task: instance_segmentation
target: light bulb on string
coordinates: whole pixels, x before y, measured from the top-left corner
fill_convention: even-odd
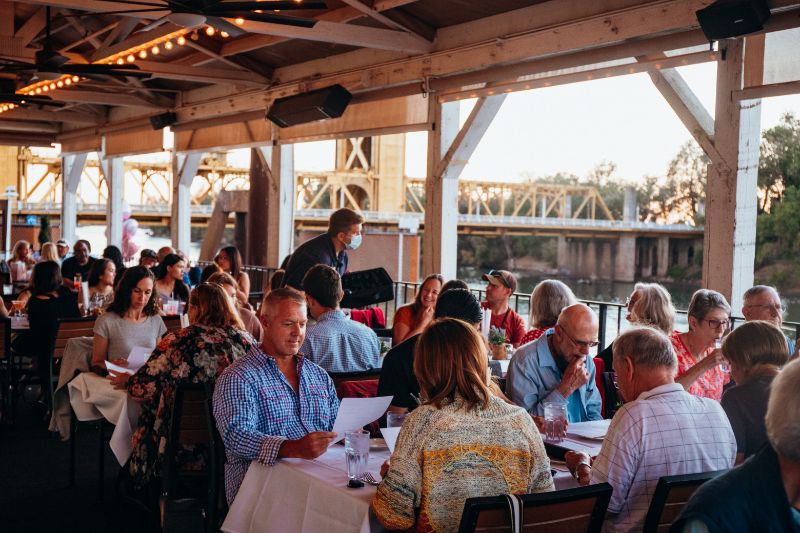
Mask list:
[[[147,57],[147,51],[143,49],[139,51],[138,56],[139,58],[144,59]]]
[[[241,17],[237,17],[234,21],[237,25],[241,26],[244,24],[245,20],[242,18]]]
[[[41,90],[41,92],[47,92],[49,89],[47,85],[45,85],[40,88]]]
[[[223,31],[220,32],[221,37],[226,38],[230,37],[229,36],[229,34],[227,32]]]
[[[75,83],[79,82],[80,80],[79,76],[75,75],[73,76],[72,77],[72,81]]]
[[[64,84],[67,86],[71,85],[72,83],[72,79],[68,77],[64,80]]]
[[[172,50],[173,48],[173,43],[169,40],[164,43],[164,48],[167,50]]]
[[[56,85],[58,88],[62,88],[64,86],[64,82],[62,80],[58,80],[56,83]]]
[[[182,46],[185,45],[186,41],[185,37],[182,34],[177,40],[178,45]]]
[[[56,88],[56,84],[54,83],[50,83],[49,88],[51,90],[55,90]]]
[[[120,57],[116,59],[116,64],[120,65],[124,64],[125,60],[121,57]]]
[[[211,26],[207,26],[205,30],[205,33],[209,36],[213,36],[215,33],[215,28],[214,28]]]
[[[160,52],[160,48],[156,45],[154,45],[151,49],[151,54],[156,55],[158,55]]]
[[[129,54],[126,59],[128,63],[132,63],[135,61],[135,57],[133,54]]]
[[[199,39],[199,35],[197,31],[195,29],[190,35],[190,39],[194,41],[198,41]]]

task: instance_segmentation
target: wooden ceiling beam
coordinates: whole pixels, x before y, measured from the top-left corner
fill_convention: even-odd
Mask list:
[[[103,58],[137,47],[181,29],[180,27],[171,23],[166,23],[149,31],[137,33],[118,43],[108,46],[102,47],[93,53],[91,57],[91,61],[97,61]]]
[[[58,101],[96,104],[129,107],[138,107],[154,109],[161,109],[161,107],[136,96],[125,94],[90,91],[71,89],[67,90],[63,89],[58,89],[49,93],[53,99]]]
[[[42,135],[30,134],[25,134],[9,132],[4,132],[0,131],[0,145],[21,146],[50,146],[56,142],[55,134],[46,134]]]
[[[44,7],[40,7],[33,15],[29,17],[16,33],[15,37],[23,41],[26,45],[32,41],[46,26],[46,11]]]
[[[106,48],[122,40],[126,39],[135,28],[141,21],[137,19],[129,17],[122,17],[120,21],[112,31],[107,35],[102,44],[101,48]]]
[[[0,57],[19,61],[30,62],[34,61],[36,49],[26,47],[30,43],[26,38],[10,37],[0,36]]]
[[[342,0],[345,4],[350,6],[372,19],[377,21],[386,26],[394,29],[404,31],[419,38],[428,43],[432,42],[435,37],[435,28],[418,21],[417,28],[421,24],[427,27],[424,35],[419,33],[408,24],[397,21],[383,14],[379,11],[365,4],[359,0]]]
[[[86,35],[82,38],[58,50],[59,53],[64,53],[88,41],[91,43],[97,48],[94,43],[99,43],[97,37],[118,27],[119,22],[113,22],[100,29]]]
[[[50,133],[55,134],[60,131],[60,127],[55,124],[46,122],[33,122],[9,120],[0,119],[0,131],[12,131],[30,133]]]
[[[54,7],[80,10],[89,12],[100,13],[110,11],[118,11],[136,9],[143,6],[136,7],[130,4],[105,0],[26,0],[27,4],[48,5]],[[158,18],[164,14],[163,10],[159,11],[155,10],[151,11],[131,14],[130,16],[137,18],[150,19]],[[168,5],[160,0],[148,0],[148,2],[155,3],[164,3],[166,9]]]
[[[251,72],[239,70],[211,68],[205,67],[198,69],[194,67],[153,61],[140,61],[135,62],[142,71],[152,73],[154,78],[159,78],[210,83],[226,83],[262,86],[269,84],[269,79]]]
[[[39,120],[55,122],[64,122],[76,124],[83,124],[98,125],[102,124],[105,120],[103,116],[94,115],[72,111],[51,110],[16,107],[18,108],[4,112],[2,116],[11,120]]]
[[[15,35],[14,26],[14,2],[7,0],[0,0],[0,36],[7,37],[12,37]]]
[[[411,4],[416,2],[419,0],[374,0],[373,8],[378,11],[384,11]]]

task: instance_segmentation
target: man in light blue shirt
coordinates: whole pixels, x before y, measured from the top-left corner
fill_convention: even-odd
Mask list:
[[[597,345],[598,322],[595,313],[585,304],[574,304],[563,309],[554,328],[549,330],[540,338],[517,349],[510,363],[507,375],[506,393],[513,402],[523,407],[532,415],[543,416],[545,401],[558,401],[566,403],[569,423],[603,419],[601,409],[602,401],[595,384],[596,369],[593,360],[589,355],[589,349]]]
[[[336,270],[326,265],[319,264],[311,268],[303,279],[302,283],[309,310],[316,323],[308,327],[305,339],[300,351],[303,355],[329,372],[354,372],[380,368],[380,346],[376,333],[365,325],[349,319],[339,308],[339,303],[343,296],[340,276]]]

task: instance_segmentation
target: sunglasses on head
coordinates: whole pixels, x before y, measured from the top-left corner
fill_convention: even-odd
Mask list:
[[[511,288],[509,283],[505,278],[501,271],[493,270],[491,270],[487,276],[494,277],[500,280],[503,285],[507,288]]]

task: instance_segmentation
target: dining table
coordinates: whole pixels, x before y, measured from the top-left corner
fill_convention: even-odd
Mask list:
[[[360,488],[349,488],[344,447],[336,443],[317,459],[280,459],[272,466],[252,461],[222,526],[222,531],[229,533],[283,532],[374,533],[385,531],[369,507],[377,488],[367,484]],[[383,462],[391,456],[389,450],[379,444],[371,446],[367,469],[376,480],[380,481],[379,469]],[[562,463],[555,462],[552,466],[556,490],[576,487],[577,483]]]

